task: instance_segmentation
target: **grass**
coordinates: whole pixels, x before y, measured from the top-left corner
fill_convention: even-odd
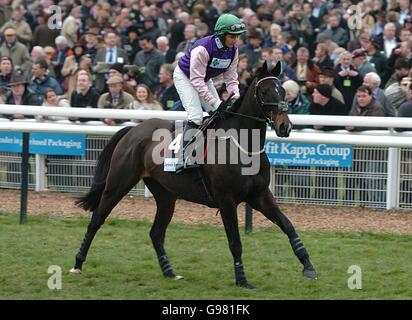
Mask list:
[[[152,223],[147,221],[110,219],[97,234],[83,268],[83,274],[79,276],[69,274],[68,270],[73,266],[74,258],[88,224],[88,219],[59,219],[42,216],[29,217],[27,224],[18,225],[18,216],[0,212],[0,299],[222,299],[412,299],[412,294],[410,261],[412,261],[411,236],[398,236],[386,234],[329,232],[299,232],[319,273],[319,278],[316,282],[304,279],[301,274],[301,265],[293,254],[287,239],[277,227],[257,228],[249,235],[242,235],[245,271],[250,282],[257,286],[257,290],[238,289],[234,284],[234,274],[231,257],[223,228],[206,225],[190,225],[173,224],[169,227],[165,245],[176,273],[186,276],[184,281],[176,281],[163,278],[148,234]],[[348,290],[348,267],[356,264],[362,268],[362,290]],[[47,271],[52,264],[62,268],[62,290],[50,290],[47,285],[50,275]]]

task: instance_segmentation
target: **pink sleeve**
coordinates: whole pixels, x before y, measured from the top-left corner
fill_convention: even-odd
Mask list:
[[[193,86],[199,94],[199,96],[208,102],[213,103],[215,99],[205,82],[206,71],[209,59],[209,55],[206,49],[202,46],[198,46],[191,51],[190,68],[190,81]]]
[[[233,99],[234,98],[239,98],[239,85],[237,69],[238,63],[238,50],[236,50],[236,53],[234,58],[229,68],[223,73],[223,77],[224,81],[226,84],[227,91],[229,94],[234,93]]]

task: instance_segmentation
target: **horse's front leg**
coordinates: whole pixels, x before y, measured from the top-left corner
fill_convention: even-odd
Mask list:
[[[304,276],[310,279],[317,279],[317,275],[315,270],[310,260],[309,255],[303,243],[299,237],[295,229],[290,221],[282,212],[276,202],[273,195],[268,188],[267,191],[255,198],[248,202],[253,208],[259,211],[272,222],[277,224],[281,229],[288,237],[293,250],[295,254],[304,267],[303,272]]]
[[[222,219],[226,233],[228,241],[229,247],[231,251],[234,261],[235,279],[237,287],[238,286],[250,289],[256,288],[248,282],[245,275],[244,268],[242,262],[242,245],[239,232],[236,206],[232,202],[228,202],[221,206],[220,205],[220,210]]]

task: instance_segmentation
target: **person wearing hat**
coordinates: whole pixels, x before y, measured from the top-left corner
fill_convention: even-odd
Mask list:
[[[319,84],[314,90],[312,95],[313,101],[309,109],[310,114],[315,115],[347,115],[346,106],[332,96],[332,86],[325,84]],[[343,129],[339,126],[324,126],[314,125],[314,129],[327,131]]]
[[[32,30],[30,25],[26,21],[24,17],[26,9],[21,3],[20,5],[14,6],[12,15],[10,21],[4,24],[0,29],[0,33],[4,33],[6,29],[10,27],[14,28],[16,32],[17,38],[22,44],[27,45],[31,43],[32,39]]]
[[[105,81],[109,88],[109,92],[102,94],[99,99],[97,105],[98,108],[119,109],[127,109],[130,104],[134,101],[134,97],[128,93],[123,91],[123,78],[118,76],[114,76]],[[101,120],[108,125],[114,125],[119,124],[125,121],[124,119],[115,119],[105,118]]]
[[[360,75],[363,79],[366,74],[370,72],[376,72],[376,70],[374,66],[367,60],[367,52],[362,49],[357,49],[352,52],[352,63],[354,67],[358,70]]]
[[[85,42],[85,47],[87,54],[89,54],[93,62],[95,60],[97,53],[98,48],[97,47],[98,41],[97,41],[99,34],[96,27],[90,27],[88,31],[85,32],[85,38],[84,36]]]
[[[141,49],[139,45],[138,36],[139,38],[139,30],[137,26],[136,25],[132,25],[127,28],[126,33],[127,36],[125,40],[125,44],[123,46],[127,53],[129,58],[129,61],[133,61],[137,52]]]
[[[239,85],[237,72],[239,51],[236,45],[241,34],[245,32],[246,28],[239,18],[231,14],[224,14],[219,17],[214,28],[214,34],[203,38],[196,41],[192,47],[184,56],[180,58],[174,72],[174,83],[183,106],[188,114],[188,121],[185,127],[183,135],[183,151],[196,131],[203,121],[203,108],[209,112],[216,111],[222,103],[212,80],[216,76],[222,75],[228,92],[232,97],[228,103],[228,108],[231,108],[239,97]],[[186,169],[199,167],[199,166],[183,153],[183,158],[179,159],[176,168],[176,173],[180,173]]]
[[[86,50],[85,46],[80,43],[76,43],[73,47],[73,55],[66,57],[62,68],[61,73],[65,80],[62,83],[62,88],[66,93],[69,98],[76,86],[76,77],[75,75],[77,70],[82,69],[87,70],[91,70],[92,66],[92,59],[90,55],[86,54]]]
[[[153,16],[147,16],[143,18],[141,22],[143,23],[143,31],[142,35],[149,36],[151,37],[153,43],[155,43],[156,39],[163,34],[161,32],[157,25],[156,18]]]
[[[5,104],[15,105],[19,105],[40,106],[42,102],[39,96],[32,92],[27,86],[27,82],[22,75],[18,74],[13,74],[8,85],[10,92],[6,96]],[[3,117],[10,119],[8,120],[21,119],[34,118],[34,116],[25,115],[19,114],[4,114]]]
[[[16,29],[12,27],[9,27],[4,30],[4,36],[5,40],[2,44],[0,48],[0,56],[7,56],[11,58],[13,62],[14,68],[15,71],[19,71],[22,75],[27,69],[31,61],[29,53],[27,47],[18,41],[16,35]]]
[[[332,88],[332,96],[344,104],[344,99],[342,93],[336,88],[334,84],[335,76],[333,68],[329,67],[324,67],[323,69],[322,67],[319,77],[319,84],[326,84],[331,86]]]
[[[124,75],[126,71],[124,65],[119,63],[115,63],[109,67],[109,69],[108,73],[109,79],[115,76],[120,77],[124,80]],[[128,93],[132,95],[132,97],[135,93],[135,92],[134,88],[125,81],[123,81],[123,91]],[[108,88],[107,81],[104,89],[102,93],[104,93],[108,92]]]
[[[391,72],[391,67],[388,65],[386,56],[380,52],[381,48],[379,38],[376,36],[372,36],[362,44],[363,48],[367,51],[367,54],[369,58],[369,62],[375,67],[376,71],[382,80],[389,79]],[[384,83],[381,84],[384,85]]]

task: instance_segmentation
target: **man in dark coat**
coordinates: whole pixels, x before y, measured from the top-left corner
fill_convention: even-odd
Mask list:
[[[6,96],[5,104],[17,105],[40,106],[41,104],[41,99],[27,87],[27,82],[22,75],[17,74],[13,74],[8,85],[10,88],[10,90]],[[27,119],[34,118],[34,116],[18,114],[5,114],[2,116],[10,120],[19,119]]]
[[[347,115],[345,105],[338,100],[332,96],[332,86],[325,84],[321,84],[316,88],[314,90],[313,95],[313,102],[310,106],[309,110],[310,114],[315,115]],[[324,126],[314,125],[314,129],[327,131],[343,129],[342,127],[338,126]]]

